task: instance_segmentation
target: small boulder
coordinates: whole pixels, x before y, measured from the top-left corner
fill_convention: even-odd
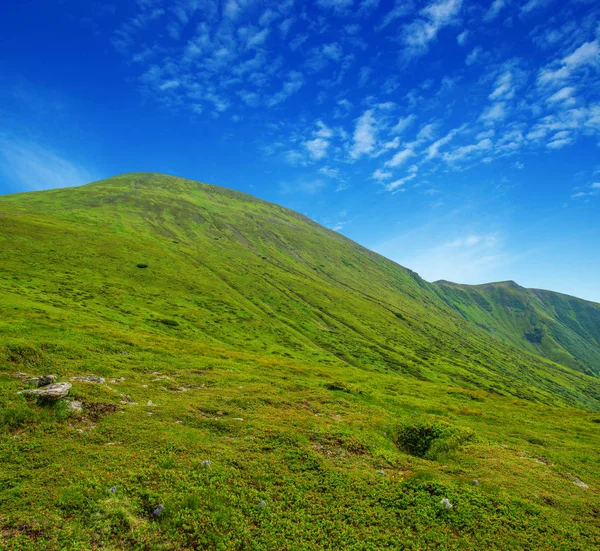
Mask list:
[[[575,477],[572,477],[572,482],[576,485],[581,487],[585,489],[589,489],[589,488],[588,484],[587,484],[577,477],[573,476]]]
[[[20,394],[34,395],[40,397],[50,400],[58,400],[67,396],[72,386],[69,382],[60,382],[45,386],[41,388],[21,391]]]
[[[77,376],[75,377],[71,377],[70,380],[75,381],[92,383],[99,384],[103,384],[105,383],[105,379],[100,377],[92,376]]]
[[[36,385],[38,388],[47,386],[56,382],[57,377],[54,375],[47,374],[49,375],[44,375],[39,377],[36,381]]]
[[[82,411],[83,406],[82,402],[73,400],[75,401],[72,401],[68,402],[68,408],[74,411],[78,411],[78,412]]]

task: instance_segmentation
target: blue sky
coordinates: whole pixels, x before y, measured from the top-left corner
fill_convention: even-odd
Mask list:
[[[511,279],[525,286],[548,288],[600,302],[600,5],[590,0],[397,1],[371,0],[221,0],[122,0],[111,2],[84,0],[3,0],[0,13],[0,194],[77,185],[125,172],[158,171],[231,187],[293,208],[433,280],[441,278],[470,284]]]

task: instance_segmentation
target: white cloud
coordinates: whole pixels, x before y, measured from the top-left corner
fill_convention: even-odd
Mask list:
[[[513,76],[511,71],[507,71],[500,75],[496,81],[494,90],[492,92],[488,97],[490,100],[510,99],[514,97],[515,90],[513,84]]]
[[[483,51],[482,47],[480,46],[476,46],[467,56],[465,60],[465,63],[470,66],[474,64],[478,59]]]
[[[260,31],[255,33],[248,37],[246,44],[247,48],[255,48],[262,45],[266,40],[268,36],[270,31],[268,29],[264,29]]]
[[[310,156],[313,160],[320,160],[326,156],[329,145],[329,141],[322,138],[315,138],[315,139],[304,142],[305,147],[308,149]]]
[[[375,27],[376,30],[379,31],[386,28],[392,22],[409,14],[413,9],[413,4],[409,1],[399,0],[395,0],[393,8],[385,15],[380,24]]]
[[[281,90],[273,96],[267,103],[268,106],[272,107],[286,100],[290,96],[297,92],[304,84],[304,76],[299,71],[291,71],[288,76],[288,80],[283,85]]]
[[[521,14],[527,14],[531,12],[544,6],[553,0],[528,0],[521,8]]]
[[[328,139],[332,137],[333,135],[333,131],[324,123],[320,120],[317,123],[318,130],[315,133],[317,137]]]
[[[320,168],[318,172],[323,175],[333,179],[339,179],[340,177],[340,172],[339,168],[323,167],[321,168]]]
[[[589,185],[581,187],[574,188],[575,193],[572,194],[571,197],[573,199],[590,198],[588,197],[600,196],[600,182],[596,182]]]
[[[353,0],[317,0],[317,5],[324,9],[330,9],[336,11],[345,11],[353,5]]]
[[[493,143],[489,138],[485,138],[474,144],[459,147],[451,152],[444,154],[444,159],[449,162],[453,162],[462,160],[474,154],[487,151],[493,148]]]
[[[5,182],[17,190],[23,191],[48,189],[77,186],[89,183],[98,179],[86,168],[66,159],[56,152],[37,143],[21,140],[0,135],[0,171],[4,176]]]
[[[417,271],[425,280],[432,281],[441,279],[463,283],[480,283],[484,281],[497,280],[499,271],[515,262],[515,257],[507,252],[502,238],[496,234],[466,233],[444,243],[430,247],[421,247],[412,255],[407,256],[404,251],[405,245],[398,239],[380,245],[375,250]]]
[[[373,113],[373,109],[369,109],[363,113],[363,115],[357,119],[356,125],[353,137],[353,145],[350,154],[352,158],[356,159],[365,154],[369,154],[374,150],[376,142],[376,132],[377,134],[376,120]]]
[[[401,142],[399,137],[397,135],[393,140],[386,142],[383,146],[384,150],[395,149],[399,147]]]
[[[439,150],[444,146],[448,144],[457,134],[463,130],[464,126],[457,128],[453,129],[444,137],[439,139],[429,146],[426,151],[426,160],[431,160],[439,155]]]
[[[547,67],[541,70],[538,79],[539,84],[548,85],[558,84],[572,76],[570,75],[580,67],[588,65],[600,65],[600,45],[598,39],[584,43],[573,52],[558,62],[553,64],[558,67],[554,69]]]
[[[391,172],[387,172],[379,168],[373,172],[371,178],[380,182],[384,181],[388,179],[392,178],[393,174]]]
[[[435,0],[419,11],[420,17],[404,27],[402,33],[402,39],[405,46],[405,55],[409,58],[421,56],[426,53],[429,47],[429,43],[435,39],[440,29],[456,22],[462,4],[462,0]]]
[[[567,86],[569,87],[564,87],[559,90],[553,94],[547,99],[548,103],[553,103],[564,102],[567,104],[571,105],[575,103],[573,96],[574,91],[575,93],[575,88],[571,86]]]
[[[394,133],[399,134],[403,133],[416,119],[416,115],[412,114],[402,117],[401,117],[391,131]]]
[[[433,139],[436,133],[437,123],[433,122],[435,123],[430,123],[421,128],[417,135],[417,141],[419,143]]]
[[[325,57],[330,59],[334,61],[339,61],[343,54],[342,48],[340,44],[336,42],[332,43],[322,45],[322,53]]]
[[[483,20],[486,22],[490,22],[494,20],[502,10],[509,2],[511,0],[494,0],[488,10],[484,16]]]
[[[460,46],[462,46],[466,44],[468,37],[470,33],[468,30],[464,30],[458,35],[457,36],[457,41]]]
[[[573,141],[569,138],[557,138],[559,139],[554,139],[547,144],[547,147],[551,149],[559,149],[564,147],[572,142]]]
[[[415,152],[411,147],[407,147],[407,148],[395,154],[392,159],[385,163],[385,167],[397,167],[403,164],[407,161],[412,157],[415,156]]]
[[[284,38],[287,37],[288,34],[294,22],[294,18],[290,17],[288,17],[279,24],[279,30],[281,34]]]
[[[492,124],[498,122],[502,120],[506,117],[506,111],[504,102],[499,102],[492,105],[485,109],[480,118],[483,122]]]
[[[416,174],[412,173],[405,177],[394,181],[389,183],[385,185],[385,190],[392,192],[397,192],[401,186],[403,186],[408,182],[416,178]]]

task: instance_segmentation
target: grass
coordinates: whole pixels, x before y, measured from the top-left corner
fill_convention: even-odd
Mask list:
[[[131,174],[82,188],[0,197],[0,466],[0,549],[161,549],[591,549],[600,543],[597,496],[600,480],[598,441],[600,386],[595,376],[494,335],[462,316],[448,297],[415,274],[290,211],[229,190],[156,174]],[[60,380],[90,374],[106,378],[105,386],[74,381],[70,397],[84,403],[81,412],[37,402],[16,393],[27,385],[13,373],[56,374]],[[448,499],[454,506],[446,510],[440,500]],[[575,476],[590,487],[575,485]]]

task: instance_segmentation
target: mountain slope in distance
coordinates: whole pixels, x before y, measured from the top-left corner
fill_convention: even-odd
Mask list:
[[[592,375],[600,375],[600,305],[556,292],[534,289],[526,289],[511,281],[471,286],[439,281],[438,285],[447,299],[458,309],[465,318],[493,334],[515,346]]]

